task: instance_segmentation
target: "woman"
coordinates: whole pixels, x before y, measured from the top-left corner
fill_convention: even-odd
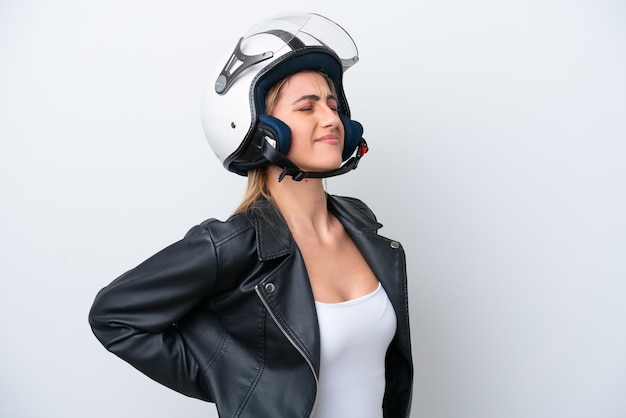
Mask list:
[[[224,222],[212,219],[192,228],[186,236],[112,282],[98,294],[89,315],[93,331],[104,346],[153,379],[181,393],[215,403],[221,417],[409,417],[412,375],[404,253],[398,243],[377,235],[378,224],[371,211],[359,200],[326,195],[322,179],[354,169],[366,149],[359,124],[351,120],[342,85],[343,70],[356,61],[356,54],[342,61],[324,34],[351,44],[351,39],[338,25],[316,14],[294,14],[265,21],[241,39],[205,101],[203,116],[205,131],[213,148],[228,170],[248,176],[248,191],[236,213]],[[247,128],[237,114],[252,121]]]

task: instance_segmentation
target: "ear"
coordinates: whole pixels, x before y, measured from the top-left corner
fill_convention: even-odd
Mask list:
[[[262,130],[272,134],[273,138],[276,142],[276,148],[281,154],[286,155],[289,150],[291,142],[291,130],[284,122],[272,116],[265,114],[259,115],[259,128]]]
[[[348,159],[354,152],[358,146],[362,141],[363,129],[362,125],[358,122],[350,119],[344,115],[340,114],[340,118],[343,124],[344,128],[344,148],[342,154],[342,160],[344,161]]]

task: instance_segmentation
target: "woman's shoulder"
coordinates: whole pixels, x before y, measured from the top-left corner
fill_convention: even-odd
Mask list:
[[[377,218],[372,210],[369,205],[368,205],[360,199],[353,197],[347,196],[329,195],[329,204],[336,209],[342,209],[352,214],[360,215],[370,221],[377,223]]]
[[[189,229],[185,236],[186,240],[196,237],[209,235],[214,244],[218,245],[226,241],[241,237],[253,231],[253,226],[248,217],[242,214],[234,214],[224,221],[216,218],[209,218]]]

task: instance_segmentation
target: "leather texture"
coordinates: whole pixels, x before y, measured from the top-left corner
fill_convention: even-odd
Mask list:
[[[248,213],[234,215],[224,222],[210,219],[192,228],[184,238],[159,252],[112,282],[98,293],[88,316],[94,334],[106,348],[154,380],[183,394],[215,403],[220,417],[309,417],[314,407],[320,366],[320,339],[314,300],[303,259],[281,215],[270,202],[260,199]],[[386,355],[386,385],[383,410],[384,418],[409,417],[413,380],[413,369],[411,353],[405,256],[401,245],[378,234],[379,224],[368,207],[355,198],[328,196],[329,209],[341,222],[373,270],[390,298],[397,317],[397,330]]]

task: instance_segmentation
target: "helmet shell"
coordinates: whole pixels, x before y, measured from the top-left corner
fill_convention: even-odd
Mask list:
[[[265,114],[265,96],[268,89],[282,78],[302,70],[312,70],[324,72],[332,79],[338,96],[340,114],[349,120],[350,112],[343,88],[343,72],[358,61],[358,51],[350,35],[333,21],[315,13],[290,13],[271,17],[256,24],[239,40],[233,52],[220,61],[221,65],[213,70],[204,91],[201,114],[204,133],[212,149],[225,168],[240,175],[246,175],[247,170],[264,166],[270,163],[260,153],[260,143],[263,139],[258,130],[260,116]],[[280,140],[277,148],[279,152],[287,153],[288,143],[280,145]]]

